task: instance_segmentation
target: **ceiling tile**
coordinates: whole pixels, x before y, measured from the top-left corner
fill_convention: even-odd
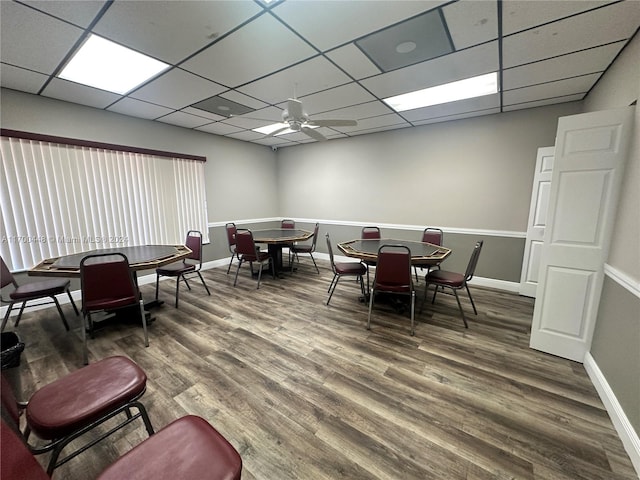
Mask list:
[[[500,98],[498,93],[493,95],[487,95],[438,105],[406,111],[400,113],[404,118],[413,123],[417,123],[422,120],[478,111],[487,110],[493,108],[499,108],[500,104]]]
[[[503,89],[508,90],[520,87],[553,81],[585,74],[605,71],[611,61],[618,53],[624,45],[624,41],[606,45],[546,60],[504,70],[503,75]]]
[[[446,1],[402,1],[398,0],[390,2],[342,1],[320,0],[311,1],[286,1],[273,8],[273,12],[323,52],[327,50],[351,41],[392,24],[406,19],[441,5]]]
[[[466,78],[497,71],[499,67],[498,54],[498,42],[491,42],[486,44],[451,54],[416,65],[366,79],[361,81],[363,85],[378,97],[383,98]]]
[[[115,1],[94,29],[96,33],[171,64],[176,64],[235,28],[262,10],[256,3],[247,1],[218,1]]]
[[[587,15],[582,14],[503,38],[503,64],[505,68],[516,66],[621,40],[631,37],[637,29],[640,22],[640,9],[637,1],[628,1],[601,8]]]
[[[119,95],[109,92],[82,85],[57,78],[53,78],[44,90],[43,95],[57,99],[89,106],[97,108],[104,108],[121,98]]]
[[[210,124],[199,127],[196,127],[196,130],[202,131],[219,135],[224,135],[237,132],[245,130],[236,126],[230,125],[220,122]]]
[[[47,80],[48,76],[29,70],[5,64],[0,64],[0,85],[3,87],[23,91],[30,93],[37,93]]]
[[[187,107],[180,110],[186,113],[205,118],[215,121],[219,121],[224,119],[226,117],[198,109],[191,107]]]
[[[497,3],[492,1],[462,0],[461,1],[448,5],[442,9],[455,49],[458,50],[489,41],[498,39]]]
[[[555,104],[559,103],[563,103],[582,100],[584,98],[584,94],[574,94],[576,95],[571,95],[536,101],[520,103],[511,105],[506,105],[503,107],[503,111],[510,111],[526,109]]]
[[[353,44],[349,44],[327,53],[326,56],[334,62],[348,74],[356,80],[375,75],[381,73],[381,70],[376,66]]]
[[[206,78],[211,78],[224,85],[234,87],[247,83],[258,77],[267,75],[288,65],[305,59],[316,54],[315,50],[270,15],[263,15],[236,32],[221,40],[181,65],[184,68]]]
[[[240,104],[245,105],[253,109],[260,109],[268,106],[268,104],[259,100],[244,94],[235,90],[230,90],[219,95],[222,97]]]
[[[376,98],[355,82],[344,85],[300,98],[303,103],[304,111],[310,115],[320,112],[324,112],[353,105],[369,102]]]
[[[170,108],[177,109],[190,105],[205,98],[213,96],[226,90],[226,88],[220,85],[187,72],[178,68],[173,68],[132,93],[129,96],[136,99],[143,100],[165,106]]]
[[[154,119],[168,114],[172,112],[172,109],[131,98],[124,98],[110,106],[107,110],[139,118]]]
[[[6,1],[0,1],[0,54],[2,62],[47,74],[53,73],[75,43],[81,37],[83,30],[17,3]]]
[[[387,105],[379,101],[374,101],[362,104],[343,108],[319,114],[313,116],[313,120],[342,119],[346,120],[355,119],[361,119],[389,114],[393,112]]]
[[[193,115],[181,111],[179,112],[174,112],[157,119],[158,121],[188,128],[193,128],[200,127],[212,122],[209,120],[202,117]]]
[[[310,93],[340,85],[351,81],[346,75],[325,58],[319,56],[239,88],[241,92],[263,100],[274,105],[293,96],[301,97]]]
[[[596,8],[616,0],[581,0],[577,1],[539,0],[534,1],[528,0],[505,0],[502,5],[503,15],[503,35],[507,35],[524,30],[582,12]]]
[[[599,74],[592,74],[580,77],[568,79],[512,90],[503,91],[503,101],[505,105],[548,99],[581,93],[586,94],[601,75]]]
[[[415,126],[424,125],[456,120],[483,116],[500,113],[500,108],[492,108],[492,109],[473,111],[464,113],[449,115],[444,115],[440,117],[435,117],[430,119],[419,121],[414,122]]]
[[[358,125],[345,127],[331,127],[334,129],[344,133],[352,133],[373,128],[396,125],[408,125],[406,121],[401,118],[398,114],[394,113],[383,115],[363,119],[358,121]]]
[[[235,138],[240,140],[247,141],[257,140],[265,136],[260,133],[249,130],[247,131],[242,131],[237,133],[233,133],[226,135],[231,138]]]
[[[107,2],[102,0],[63,1],[41,0],[39,1],[30,0],[23,2],[30,6],[54,16],[58,18],[74,24],[82,28],[87,28],[99,13],[101,9]]]

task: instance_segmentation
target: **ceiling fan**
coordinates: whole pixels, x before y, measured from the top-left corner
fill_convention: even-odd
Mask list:
[[[267,136],[274,136],[288,129],[297,132],[302,132],[318,141],[323,141],[327,140],[325,136],[318,132],[313,128],[318,127],[343,126],[353,126],[357,125],[357,121],[353,120],[330,119],[324,120],[311,120],[308,115],[303,109],[302,102],[295,98],[289,98],[287,102],[287,108],[283,109],[282,116],[283,123],[289,124],[272,132]]]

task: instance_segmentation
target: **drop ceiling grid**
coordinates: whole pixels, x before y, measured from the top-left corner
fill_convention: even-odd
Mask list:
[[[280,120],[287,98],[295,94],[302,100],[306,111],[316,119],[339,118],[360,120],[359,126],[320,129],[328,138],[385,130],[495,112],[582,99],[640,26],[640,10],[632,0],[557,2],[504,0],[500,19],[496,1],[380,1],[342,2],[315,0],[311,2],[281,1],[267,8],[254,1],[216,2],[31,2],[27,4],[2,0],[1,86],[34,93],[47,84],[41,94],[63,100],[267,145],[314,141],[299,133],[276,138],[257,137],[251,128]],[[51,77],[104,6],[110,4],[92,31],[172,64],[171,69],[124,97]],[[439,8],[456,52],[383,74],[353,42],[377,31],[417,17]],[[388,96],[498,70],[502,59],[503,105],[496,105],[495,98],[456,102],[395,114],[380,100]],[[245,116],[264,120],[229,118],[190,107],[195,103],[217,95],[257,110]],[[503,34],[501,60],[497,40],[500,23]]]

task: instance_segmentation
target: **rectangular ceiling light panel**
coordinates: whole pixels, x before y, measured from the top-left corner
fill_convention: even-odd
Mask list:
[[[100,89],[119,94],[124,94],[170,67],[169,65],[98,36],[91,34],[67,64],[58,76],[63,79]]]
[[[398,112],[420,108],[493,94],[498,93],[498,76],[496,71],[491,73],[428,88],[383,99],[391,108]]]

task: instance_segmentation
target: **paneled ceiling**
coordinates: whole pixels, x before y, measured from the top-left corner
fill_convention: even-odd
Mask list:
[[[269,137],[251,130],[279,121],[288,97],[297,96],[312,120],[355,119],[357,126],[322,127],[317,131],[332,139],[566,102],[583,99],[640,27],[640,3],[636,0],[610,1],[572,0],[469,0],[451,1],[283,0],[267,4],[257,0],[207,1],[1,1],[0,81],[3,87],[264,145],[285,146],[317,141],[301,132]],[[57,74],[91,32],[170,64],[170,69],[123,96],[58,79]],[[390,96],[491,72],[499,72],[500,93],[396,113],[380,99]]]

